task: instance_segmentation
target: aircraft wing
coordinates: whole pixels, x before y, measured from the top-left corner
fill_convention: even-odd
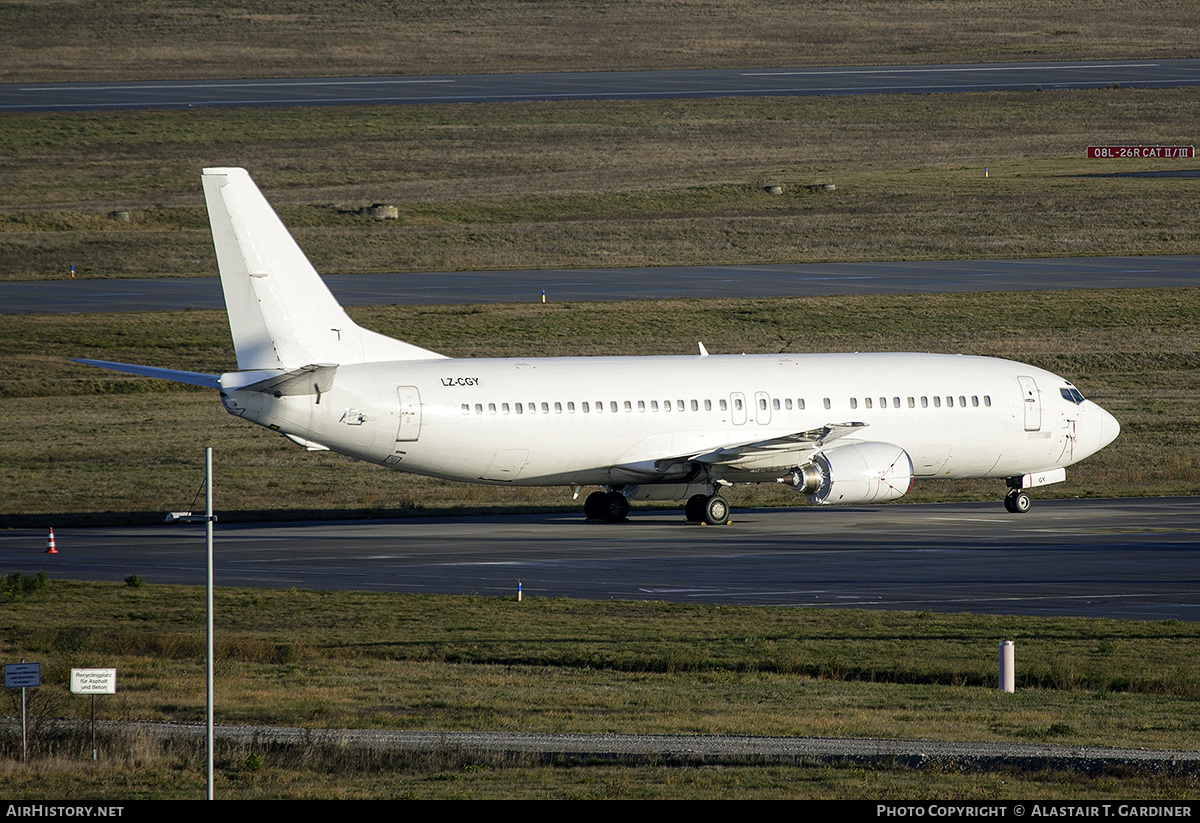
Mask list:
[[[730,464],[756,461],[762,458],[779,457],[781,452],[799,452],[810,453],[821,449],[828,443],[846,436],[866,426],[864,422],[845,422],[826,425],[820,428],[747,443],[729,445],[701,454],[693,455],[686,458],[688,462],[707,464]]]
[[[84,359],[73,359],[74,362],[137,375],[215,389],[220,389],[219,375],[129,364],[107,361]]]
[[[861,422],[829,423],[819,428],[787,434],[771,438],[732,443],[701,453],[693,453],[625,462],[612,467],[610,476],[627,482],[664,481],[693,476],[704,466],[753,471],[775,471],[803,463],[814,453],[829,443],[858,431],[867,425]]]

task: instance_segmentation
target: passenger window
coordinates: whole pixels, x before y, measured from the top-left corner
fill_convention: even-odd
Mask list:
[[[477,414],[481,415],[483,412],[483,408],[482,404],[477,403],[476,405],[475,403],[475,408],[476,414]]]
[[[791,398],[787,398],[784,402],[785,402],[785,410],[792,410],[793,406],[793,402]]]
[[[935,408],[941,408],[941,400],[940,396],[934,396],[933,400]]]
[[[562,403],[558,401],[554,402],[554,407],[555,413],[562,414]]]
[[[590,413],[590,405],[588,401],[582,401],[581,405],[581,409],[582,413]]]
[[[690,406],[692,411],[699,411],[699,402],[695,399],[690,400]]]
[[[989,395],[985,395],[984,398],[984,403],[985,407],[990,407],[991,405],[991,399]]]
[[[825,397],[823,400],[824,407],[826,410],[831,409],[831,402],[830,398]]]
[[[897,409],[901,407],[901,402],[899,397],[893,397],[893,407]]]
[[[488,412],[493,415],[497,413],[496,403],[488,403]]]
[[[617,401],[610,401],[610,411],[614,413],[618,412],[618,405]]]
[[[470,405],[465,403],[461,407],[463,415],[469,415],[470,411]]]
[[[652,400],[650,406],[652,412],[657,412],[659,409],[659,405],[657,400]]]
[[[623,402],[624,409],[627,413],[632,411],[632,405],[631,401],[627,400]]]
[[[502,403],[501,408],[502,413],[506,415],[510,413],[510,405],[507,403]]]
[[[857,398],[850,398],[849,403],[851,409],[857,409],[857,405],[858,403]]]
[[[767,402],[765,398],[759,398],[758,402],[760,410],[767,410]]]
[[[928,403],[928,396],[921,396],[921,408],[927,408],[929,404]]]
[[[805,409],[805,400],[801,397],[797,402],[797,407],[800,411]]]
[[[646,412],[646,404],[644,400],[638,400],[638,412]]]
[[[966,400],[965,396],[959,396],[958,398],[959,406],[965,408],[966,406]]]
[[[570,414],[575,412],[575,405],[573,401],[567,401],[567,412]]]
[[[685,402],[681,399],[676,400],[676,409],[681,412],[685,410]]]
[[[719,399],[719,409],[722,411],[728,411],[728,402],[724,399]]]
[[[873,403],[872,398],[868,397],[865,400],[865,407],[869,409],[873,407]]]
[[[912,395],[907,398],[907,405],[909,409],[915,408],[915,399]]]
[[[972,396],[971,401],[972,399],[972,406],[974,407],[978,407],[979,405],[979,397],[977,396]]]
[[[712,404],[711,399],[705,399],[704,404],[705,411],[712,411]]]

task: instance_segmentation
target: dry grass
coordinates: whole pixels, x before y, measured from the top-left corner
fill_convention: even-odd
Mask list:
[[[919,0],[915,2],[788,0],[638,0],[598,3],[591,0],[520,2],[466,0],[320,3],[309,0],[268,0],[249,7],[226,3],[92,2],[84,0],[0,4],[0,30],[5,31],[5,49],[0,52],[0,78],[6,82],[297,76],[486,73],[520,71],[595,70],[1140,58],[1194,56],[1200,11],[1190,2],[1120,3],[1098,14],[1096,4],[1080,0],[1026,2],[971,0]]]
[[[1186,142],[1200,113],[1200,93],[1193,89],[980,95],[906,96],[340,109],[6,116],[0,119],[0,279],[61,278],[72,264],[81,278],[209,274],[215,269],[197,175],[205,164],[247,166],[322,272],[473,270],[557,267],[1185,253],[1200,252],[1199,178],[1139,175],[1180,169],[1179,161],[1087,161],[1082,149],[1091,142]],[[397,203],[401,220],[378,222],[352,212],[375,201]],[[814,195],[807,185],[833,181],[838,191]],[[112,210],[131,211],[131,224],[108,219]],[[763,192],[767,182],[785,185],[783,196]]]

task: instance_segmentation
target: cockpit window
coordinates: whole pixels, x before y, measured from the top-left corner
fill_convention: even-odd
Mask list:
[[[1060,390],[1060,394],[1064,399],[1076,404],[1082,404],[1084,399],[1081,393],[1075,388],[1062,387]]]

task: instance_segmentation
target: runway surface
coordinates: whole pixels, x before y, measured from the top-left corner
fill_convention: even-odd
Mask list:
[[[675,298],[754,297],[986,291],[1014,291],[1137,287],[1200,286],[1200,256],[1161,256],[1008,260],[798,264],[750,266],[725,266],[336,275],[323,278],[343,305],[444,304],[536,301],[544,290],[551,302]],[[0,313],[57,312],[106,312],[199,309],[225,309],[218,277],[110,280],[18,281],[0,283]]]
[[[1200,620],[1200,498],[1038,501],[1027,515],[1006,514],[998,497],[994,503],[734,510],[732,527],[686,525],[680,511],[635,509],[627,524],[590,524],[579,514],[434,518],[354,522],[254,525],[218,524],[215,539],[217,585],[513,596],[519,580],[528,596],[1032,615],[1082,616],[1151,620]],[[44,555],[46,532],[26,529],[0,532],[0,551],[5,571],[47,572],[53,578],[119,581],[134,573],[153,583],[203,584],[205,539],[201,525],[56,530],[59,555]]]
[[[164,81],[0,85],[0,112],[35,111],[85,111],[156,108],[266,107],[336,105],[460,103],[791,95],[824,95],[1084,89],[1109,86],[1156,87],[1200,85],[1200,60],[1194,59],[1157,60],[1037,62],[993,64],[822,67],[726,70],[587,72],[479,75]]]

